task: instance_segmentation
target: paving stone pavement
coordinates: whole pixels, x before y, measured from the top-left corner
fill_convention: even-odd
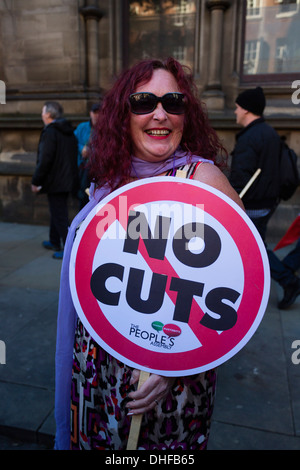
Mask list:
[[[42,241],[48,239],[48,227],[0,222],[0,345],[5,345],[5,364],[0,364],[0,449],[31,450],[52,449],[55,430],[54,409],[54,362],[58,295],[61,261],[52,259],[52,254],[41,246]],[[293,342],[300,339],[300,296],[290,309],[281,312],[276,305],[282,294],[281,288],[272,282],[271,293],[266,313],[256,333],[242,350],[219,368],[216,400],[209,446],[209,450],[300,450],[300,364],[293,364],[292,354],[296,352],[292,347]]]

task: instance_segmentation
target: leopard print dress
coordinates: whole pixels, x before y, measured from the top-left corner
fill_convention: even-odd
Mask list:
[[[97,345],[86,331],[79,319],[75,342],[73,369],[71,415],[71,448],[91,450],[95,449],[104,450],[125,450],[130,429],[131,417],[127,415],[128,410],[125,406],[128,399],[128,394],[136,388],[130,385],[132,369],[114,358]],[[206,448],[208,439],[215,392],[216,374],[214,369],[201,374],[176,379],[174,384],[167,397],[159,402],[157,407],[143,415],[139,439],[137,448],[141,450],[202,450]]]

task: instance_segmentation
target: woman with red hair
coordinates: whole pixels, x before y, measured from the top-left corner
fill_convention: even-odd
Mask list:
[[[90,201],[75,218],[69,231],[62,267],[57,336],[56,369],[56,448],[122,450],[126,449],[132,414],[143,414],[138,449],[178,449],[197,450],[206,449],[214,399],[216,372],[211,370],[192,376],[174,378],[151,374],[144,384],[136,391],[139,372],[116,359],[95,342],[77,316],[71,297],[69,281],[69,260],[76,229],[89,213],[102,198],[117,188],[138,179],[162,175],[175,176],[178,168],[185,169],[188,177],[210,185],[226,194],[242,207],[239,198],[220,169],[225,163],[226,154],[197,97],[197,91],[191,75],[187,69],[174,59],[170,58],[165,61],[145,60],[122,73],[112,88],[104,98],[91,145],[90,176],[93,182],[90,189]]]
[[[128,182],[132,169],[132,138],[130,130],[130,121],[131,117],[129,96],[142,84],[148,82],[155,70],[164,70],[170,73],[175,79],[181,92],[184,96],[185,111],[184,116],[184,125],[179,147],[188,155],[199,155],[214,162],[219,166],[225,166],[227,155],[216,133],[209,123],[207,116],[197,96],[197,90],[189,70],[170,57],[164,62],[157,60],[145,60],[123,73],[121,77],[107,94],[98,121],[93,143],[93,156],[91,166],[91,176],[97,184],[101,185],[106,182],[113,188]],[[215,162],[218,156],[220,161]]]

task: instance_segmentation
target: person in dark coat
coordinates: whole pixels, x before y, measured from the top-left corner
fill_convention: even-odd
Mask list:
[[[280,154],[280,138],[276,131],[264,120],[263,113],[266,103],[264,92],[260,86],[253,89],[249,89],[239,94],[236,100],[236,122],[243,127],[236,137],[236,144],[232,153],[231,173],[228,180],[239,194],[257,170],[261,168],[261,172],[243,196],[243,201],[246,212],[254,224],[265,244],[267,225],[279,202],[279,192],[280,174],[279,170]],[[300,293],[300,279],[293,271],[285,268],[273,251],[267,248],[272,278],[282,286],[284,293],[282,300],[278,303],[278,307],[282,309],[286,308],[293,304]]]
[[[49,101],[44,104],[42,111],[42,119],[45,125],[41,133],[37,154],[37,165],[32,180],[32,191],[35,193],[46,193],[48,200],[50,216],[49,241],[44,241],[43,246],[48,249],[54,250],[53,258],[60,259],[63,257],[63,249],[67,235],[69,222],[68,217],[68,194],[76,190],[78,176],[77,169],[77,142],[72,125],[63,117],[63,107],[58,103]]]

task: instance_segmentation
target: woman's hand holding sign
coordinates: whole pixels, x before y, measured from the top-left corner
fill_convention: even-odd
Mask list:
[[[154,374],[150,374],[148,378],[136,391],[129,394],[129,398],[133,400],[129,402],[126,405],[129,410],[128,415],[142,414],[153,409],[158,405],[159,401],[167,395],[174,384],[175,378],[171,377],[165,377]],[[134,369],[132,375],[131,381],[131,385],[138,383],[140,376],[141,371]]]

